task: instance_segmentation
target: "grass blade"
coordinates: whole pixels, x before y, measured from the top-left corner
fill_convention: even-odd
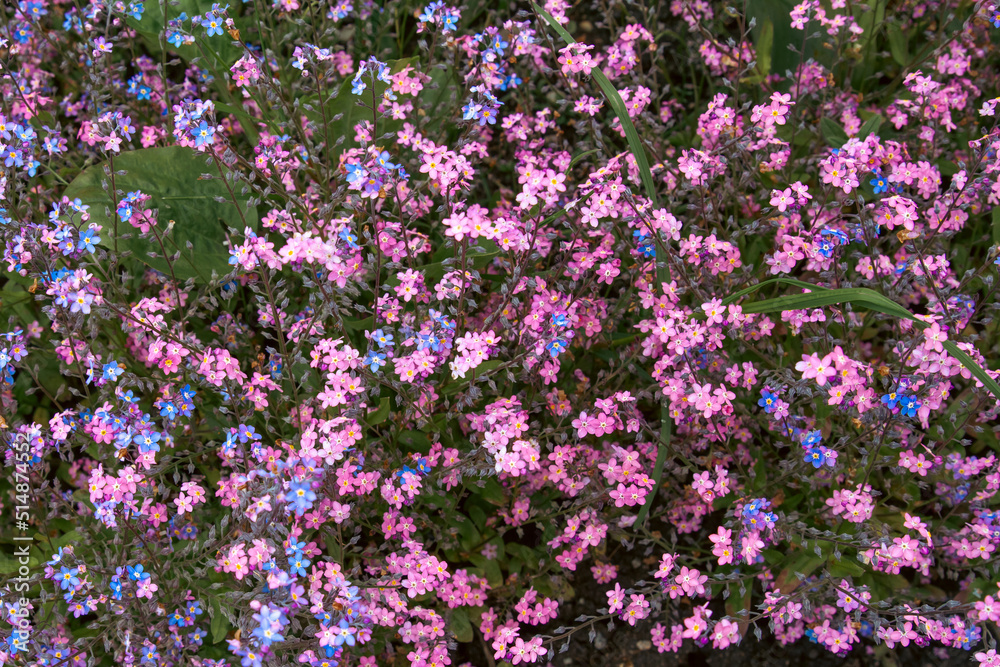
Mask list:
[[[594,69],[591,73],[618,118],[625,133],[629,148],[633,155],[648,199],[655,206],[658,201],[652,175],[646,155],[638,134],[620,95],[607,77],[598,69]],[[661,407],[661,415],[660,442],[653,477],[654,487],[637,516],[636,525],[642,525],[650,510],[653,501],[659,488],[670,440],[670,426],[669,407],[663,397]],[[573,37],[547,12],[536,4],[532,3],[533,10],[545,20],[562,39],[567,44],[575,43]],[[657,266],[657,280],[661,283],[669,282],[669,272],[664,262]]]
[[[614,86],[606,76],[598,69],[594,69],[591,73],[619,120],[625,133],[629,147],[634,157],[648,198],[655,205],[657,201],[651,170],[638,134],[629,116],[624,102]],[[576,41],[549,13],[536,4],[532,3],[533,10],[546,21],[565,43],[572,44]]]
[[[821,287],[788,279],[775,279],[771,281],[765,281],[731,297],[731,299],[737,298],[751,289],[763,287],[765,284],[779,281],[815,290],[811,293],[778,297],[750,303],[743,306],[743,312],[749,314],[762,314],[780,312],[790,310],[801,310],[848,303],[895,317],[912,321],[922,330],[931,325],[919,319],[904,307],[876,291],[866,288],[851,288],[833,289]],[[993,394],[1000,401],[1000,385],[969,355],[960,349],[953,340],[943,341],[943,347]]]

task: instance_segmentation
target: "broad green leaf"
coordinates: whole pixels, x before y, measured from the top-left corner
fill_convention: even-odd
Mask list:
[[[213,615],[210,628],[211,629],[212,643],[216,644],[224,640],[227,634],[229,625],[221,610],[221,605],[218,599],[212,598],[211,603],[213,610]]]
[[[229,189],[208,156],[189,148],[174,146],[136,150],[124,153],[113,158],[118,201],[125,192],[140,191],[152,198],[149,207],[159,209],[157,229],[163,245],[151,234],[149,238],[140,238],[139,230],[118,219],[110,194],[110,179],[104,173],[105,162],[84,170],[62,193],[71,199],[79,198],[90,207],[91,221],[102,225],[100,245],[112,249],[132,251],[137,259],[168,276],[172,268],[166,258],[179,252],[180,256],[172,265],[173,272],[178,280],[194,278],[204,283],[211,279],[213,271],[220,276],[230,273],[227,226],[243,231],[244,223],[254,229],[258,228],[256,208],[247,206],[247,195],[239,195],[239,183],[231,183],[238,205],[233,203]],[[104,191],[102,184],[109,182],[109,191]]]
[[[494,478],[488,478],[482,489],[471,489],[477,492],[483,499],[492,504],[501,506],[506,504],[506,499],[503,488]]]
[[[466,372],[466,377],[453,382],[446,385],[442,391],[444,395],[449,396],[454,394],[461,390],[466,390],[474,377],[479,378],[500,367],[504,362],[501,360],[496,359],[483,362],[475,368]]]
[[[242,108],[238,105],[233,105],[221,102],[215,102],[215,107],[217,112],[232,114],[239,123],[240,128],[245,132],[251,144],[255,146],[259,143],[258,120],[252,117]],[[266,115],[262,120],[272,129],[274,134],[278,135],[282,134],[277,129],[273,118]]]
[[[482,569],[483,573],[491,587],[497,588],[503,585],[503,575],[499,564],[496,559],[488,559],[482,555],[474,554],[469,556],[469,560]]]
[[[807,577],[811,574],[825,562],[826,558],[810,551],[799,553],[789,559],[788,563],[775,578],[775,586],[778,591],[786,595],[794,591],[801,581],[800,576]]]
[[[198,43],[205,49],[203,53],[196,44],[184,45],[177,47],[166,41],[163,6],[159,0],[147,0],[144,4],[144,10],[139,20],[131,16],[126,16],[126,23],[144,38],[152,53],[159,54],[164,44],[167,51],[177,54],[187,61],[207,55],[210,62],[202,62],[202,66],[209,65],[211,69],[229,68],[243,55],[243,49],[234,44],[234,40],[224,29],[221,35],[207,36],[207,29],[197,25],[194,30]],[[174,20],[183,12],[189,17],[196,15],[203,15],[212,9],[215,0],[171,0],[165,3],[167,10],[167,19]],[[242,26],[243,20],[234,12],[230,12],[238,28]],[[190,18],[185,23],[184,27],[190,31],[191,23]]]
[[[411,430],[407,430],[400,433],[398,439],[398,443],[404,447],[405,451],[415,451],[425,453],[429,451],[431,444],[427,435],[419,431]]]
[[[745,582],[742,594],[739,590],[739,585],[735,582],[731,584],[731,593],[725,602],[725,611],[727,616],[737,620],[741,637],[745,635],[749,620],[749,615],[745,613],[741,614],[739,612],[749,612],[751,607],[752,595],[752,581]]]
[[[825,289],[812,284],[795,279],[782,277],[779,277],[766,280],[739,291],[723,299],[723,305],[727,306],[738,301],[741,297],[752,294],[769,285],[778,284],[786,284],[812,290]]]
[[[649,492],[645,501],[636,518],[635,526],[641,527],[649,513],[660,487],[665,463],[670,447],[672,421],[669,416],[669,407],[664,403],[661,407],[661,423],[660,440],[652,478],[654,482],[654,486]]]
[[[843,128],[837,123],[828,117],[823,117],[820,122],[820,130],[822,135],[828,144],[835,148],[839,148],[847,142],[849,137]]]
[[[908,39],[897,25],[888,25],[886,30],[892,57],[897,64],[904,67],[909,63]]]
[[[774,40],[774,25],[772,19],[765,19],[761,27],[757,37],[756,48],[756,70],[760,75],[765,77],[770,74],[771,69]]]
[[[473,629],[469,619],[467,611],[463,608],[459,607],[452,612],[450,627],[458,642],[467,643],[473,641]]]
[[[379,104],[388,85],[377,80],[373,86],[370,78],[366,77],[367,88],[359,95],[352,93],[352,78],[347,78],[340,84],[334,97],[324,101],[326,117],[324,122],[323,110],[319,108],[316,96],[311,97],[315,110],[305,112],[310,119],[317,123],[317,132],[327,134],[326,139],[332,152],[326,157],[336,165],[337,161],[336,156],[350,148],[357,146],[354,125],[364,120],[373,121],[375,117],[372,107]],[[374,139],[376,145],[381,145],[381,136],[387,132],[393,132],[402,127],[402,122],[380,117],[378,121]],[[396,73],[418,62],[418,58],[412,57],[388,62],[392,72]],[[334,147],[337,141],[342,137],[343,141]]]
[[[993,243],[1000,245],[1000,206],[996,206],[991,210],[992,230],[992,235]]]
[[[36,318],[32,304],[35,296],[19,285],[11,282],[0,291],[0,323],[6,326],[8,318],[11,314],[15,314],[21,321],[22,326],[27,326]]]
[[[790,13],[799,0],[747,0],[743,5],[747,21],[754,20],[753,35],[754,43],[758,44],[763,31],[770,21],[773,31],[770,72],[783,75],[788,71],[795,71],[802,60],[817,59],[825,55],[821,46],[822,40],[815,35],[815,24],[805,31],[795,29],[791,27]],[[796,50],[804,49],[804,57],[793,51],[788,46],[793,44]]]
[[[828,568],[831,576],[840,579],[844,579],[848,577],[860,577],[864,575],[866,571],[858,562],[849,558],[842,558],[831,561]]]
[[[379,406],[376,410],[369,412],[366,417],[366,422],[370,427],[384,422],[388,417],[390,413],[390,397],[383,397],[380,401]]]
[[[880,115],[874,115],[863,124],[858,133],[858,139],[862,140],[873,134],[877,134],[883,120]]]
[[[594,69],[590,74],[598,84],[619,120],[626,135],[627,142],[636,162],[648,198],[656,206],[657,200],[654,183],[644,149],[634,125],[628,115],[626,106],[617,90],[600,69]],[[533,10],[544,19],[567,44],[576,43],[573,37],[546,11],[536,4],[532,3]]]

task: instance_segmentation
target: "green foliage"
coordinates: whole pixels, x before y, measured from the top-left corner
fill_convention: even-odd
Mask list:
[[[239,186],[232,177],[223,180],[211,158],[190,148],[173,146],[132,151],[84,170],[66,189],[65,195],[71,199],[77,198],[90,207],[91,222],[103,225],[101,245],[118,252],[131,252],[134,257],[152,268],[181,280],[192,278],[203,283],[230,273],[227,228],[243,229],[245,225],[256,231],[258,218],[255,206],[250,205],[249,197],[238,190]],[[158,208],[158,224],[150,238],[141,238],[138,230],[117,217],[115,204],[124,193],[140,191],[151,196],[150,208]],[[115,193],[112,198],[110,170],[113,164]]]

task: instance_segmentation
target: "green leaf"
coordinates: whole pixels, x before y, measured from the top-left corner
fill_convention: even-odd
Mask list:
[[[849,137],[843,128],[829,117],[823,117],[820,122],[820,130],[822,135],[828,144],[833,147],[839,148],[847,142]]]
[[[994,244],[1000,244],[1000,206],[995,206],[992,210],[991,214],[992,220],[992,238]]]
[[[213,610],[213,615],[210,628],[212,639],[212,643],[216,644],[224,640],[227,634],[229,625],[221,610],[221,606],[220,601],[216,598],[212,598],[211,603]]]
[[[921,329],[927,328],[929,324],[917,318],[906,308],[873,290],[866,288],[854,288],[830,289],[808,284],[813,293],[786,296],[754,302],[742,306],[743,313],[773,313],[791,310],[803,310],[848,303],[895,317],[912,321]],[[942,343],[948,354],[958,361],[992,393],[996,398],[1000,400],[1000,385],[977,363],[966,353],[958,348],[955,341],[949,340]],[[804,285],[801,281],[782,279],[781,282]],[[755,287],[761,287],[766,283],[775,281],[766,281]]]
[[[587,157],[595,153],[599,152],[599,149],[591,149],[579,154],[572,158],[567,171],[568,171],[581,161]]]
[[[417,451],[425,454],[429,451],[431,444],[427,434],[414,430],[405,430],[400,433],[398,439],[398,443],[403,446],[406,451]]]
[[[498,368],[503,365],[504,361],[497,359],[484,361],[476,368],[466,372],[466,377],[457,381],[448,384],[441,390],[444,395],[449,396],[468,388],[474,376],[477,380],[490,372]]]
[[[473,641],[473,629],[468,616],[467,612],[464,608],[460,607],[454,610],[451,617],[450,629],[455,636],[458,642],[467,643]]]
[[[444,259],[424,265],[420,269],[428,284],[439,281],[447,271],[461,270],[461,250],[457,248],[442,248],[447,257],[454,258],[445,266]],[[466,270],[482,271],[496,257],[500,254],[501,250],[492,240],[478,239],[478,245],[485,248],[486,252],[468,252],[466,256]],[[399,285],[399,276],[394,274],[387,279],[386,284],[390,286]],[[551,219],[542,223],[546,226]],[[562,215],[564,211],[558,214]]]
[[[648,494],[645,502],[637,515],[634,525],[641,527],[649,513],[658,491],[659,491],[666,459],[670,449],[670,445],[672,421],[669,416],[669,407],[664,403],[661,407],[661,423],[660,440],[653,475],[654,486]]]
[[[4,289],[0,290],[0,320],[5,326],[10,313],[16,314],[24,327],[36,319],[32,305],[35,296],[16,283],[10,282]]]
[[[374,316],[367,316],[369,317],[356,319],[348,318],[343,318],[342,322],[346,331],[351,332],[361,331],[371,329],[374,323]]]
[[[488,478],[483,488],[478,490],[479,495],[488,502],[495,505],[501,506],[506,504],[506,499],[503,488],[494,478]]]
[[[877,133],[883,120],[880,115],[874,115],[865,122],[860,129],[857,138],[862,140],[873,134]]]
[[[885,10],[886,9],[884,0],[873,0],[868,8],[865,8],[861,16],[857,19],[858,25],[863,31],[860,37],[861,48],[863,53],[870,43],[875,37],[884,22]]]
[[[368,413],[366,417],[366,422],[370,427],[384,422],[388,417],[390,413],[390,397],[384,397],[380,400],[379,407],[375,410]]]
[[[125,20],[127,25],[136,30],[146,41],[152,53],[159,54],[164,44],[167,51],[177,54],[188,61],[204,55],[197,44],[184,45],[177,47],[166,41],[163,8],[160,0],[150,1],[144,2],[144,10],[140,20],[128,15]],[[195,32],[201,31],[197,39],[209,57],[212,67],[229,69],[242,55],[243,51],[225,31],[222,35],[207,37],[199,25]],[[212,9],[215,0],[172,0],[166,3],[169,19],[174,20],[183,12],[188,16],[203,15]],[[234,21],[239,28],[243,22],[241,18],[234,15]]]
[[[831,561],[828,568],[831,576],[840,579],[844,579],[850,577],[860,577],[864,575],[866,571],[858,562],[848,558],[843,558]]]
[[[478,554],[470,555],[469,560],[482,569],[483,573],[491,587],[497,588],[503,585],[503,576],[499,564],[496,559],[490,559]]]
[[[738,585],[733,582],[730,595],[725,602],[725,609],[726,615],[732,618],[737,619],[741,636],[745,635],[749,621],[749,615],[745,613],[741,614],[739,612],[749,612],[751,607],[752,593],[752,582],[747,582],[741,594]]]
[[[763,23],[757,36],[756,49],[756,70],[760,76],[766,77],[770,73],[771,69],[774,40],[774,25],[772,20],[768,18]]]
[[[215,107],[217,112],[228,113],[236,117],[240,127],[246,134],[250,143],[255,147],[259,142],[258,122],[263,122],[274,131],[274,134],[282,134],[277,129],[273,116],[265,115],[261,121],[252,117],[243,109],[237,105],[232,105],[221,102],[215,102]]]
[[[635,159],[641,179],[646,191],[647,196],[653,205],[657,204],[657,199],[654,183],[645,152],[635,127],[627,113],[627,109],[620,95],[610,81],[600,69],[594,69],[591,73],[592,77],[598,84],[619,120],[624,131],[630,149]],[[546,11],[536,4],[532,3],[533,10],[544,19],[567,44],[575,43],[573,37]]]
[[[788,563],[775,578],[775,586],[777,590],[784,594],[790,593],[800,584],[800,576],[807,577],[824,563],[826,559],[811,552],[802,552],[790,558]]]
[[[352,92],[352,78],[347,78],[340,85],[335,96],[331,99],[325,100],[325,119],[316,96],[311,97],[315,111],[306,111],[307,117],[319,124],[318,131],[325,132],[330,148],[334,151],[327,157],[336,164],[336,156],[345,151],[359,145],[355,140],[355,124],[365,120],[372,121],[376,117],[372,110],[373,96],[376,107],[389,85],[377,79],[373,87],[371,80],[366,78],[367,88],[358,96]],[[377,134],[374,138],[376,145],[381,145],[381,135],[396,131],[402,127],[402,122],[380,117],[377,124]],[[391,72],[396,73],[418,62],[419,58],[411,57],[388,62]],[[334,143],[342,138],[342,142],[334,149]]]
[[[171,265],[164,256],[181,255],[172,265],[173,273],[178,280],[193,278],[205,284],[211,279],[213,271],[220,276],[230,273],[226,226],[243,230],[244,222],[253,229],[257,228],[256,208],[247,206],[248,196],[239,194],[237,185],[232,185],[239,207],[233,203],[228,187],[206,155],[185,147],[173,146],[130,151],[113,158],[115,188],[121,192],[140,191],[152,197],[147,207],[159,209],[156,230],[162,240],[163,247],[152,233],[146,238],[140,237],[139,230],[117,218],[114,203],[102,184],[111,180],[104,173],[105,162],[85,170],[71,182],[63,194],[71,199],[79,198],[90,207],[91,221],[103,226],[100,245],[112,249],[131,251],[138,260],[169,276]],[[202,178],[202,174],[210,174],[216,178]],[[150,252],[156,253],[157,257],[149,257]]]
[[[897,25],[888,25],[886,30],[892,57],[895,62],[901,66],[905,67],[909,62],[908,39]]]

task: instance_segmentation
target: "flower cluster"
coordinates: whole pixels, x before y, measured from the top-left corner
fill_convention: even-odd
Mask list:
[[[968,655],[996,666],[1000,591],[997,587],[1000,379],[994,360],[1000,260],[1000,80],[995,45],[1000,13],[987,3],[905,1],[888,14],[881,6],[805,0],[784,16],[753,1],[741,10],[706,1],[607,4],[548,0],[528,14],[453,5],[355,2],[186,3],[20,0],[3,7],[0,149],[0,240],[6,272],[0,295],[0,433],[9,474],[0,495],[35,539],[15,566],[0,558],[0,665],[226,665],[512,664],[586,663],[585,631],[623,621],[661,653],[733,649],[754,637],[781,646],[810,641],[833,655]]]

